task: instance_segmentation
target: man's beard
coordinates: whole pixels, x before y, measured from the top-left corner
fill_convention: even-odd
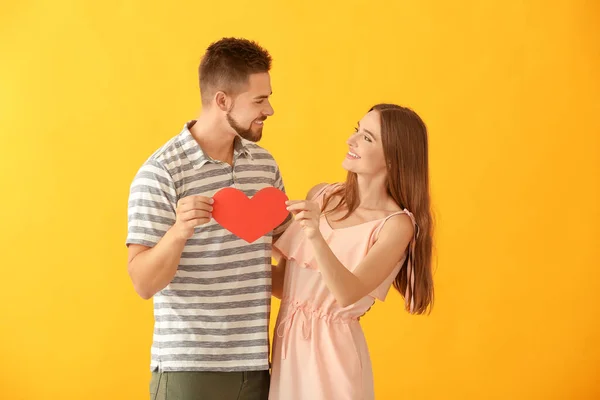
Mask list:
[[[226,116],[227,121],[231,127],[231,128],[235,130],[238,135],[245,139],[253,142],[257,142],[261,139],[262,135],[262,128],[257,132],[252,131],[252,122],[249,128],[244,128],[239,124],[231,117],[230,113],[227,113]]]

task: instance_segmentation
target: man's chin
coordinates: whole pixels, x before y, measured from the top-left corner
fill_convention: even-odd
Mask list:
[[[245,135],[242,136],[243,138],[252,142],[259,142],[262,137],[262,127],[261,129],[255,132],[251,131],[252,132],[246,132]]]

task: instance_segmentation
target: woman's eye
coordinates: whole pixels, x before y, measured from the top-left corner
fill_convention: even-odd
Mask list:
[[[372,141],[369,137],[365,135],[364,138],[367,142],[372,142]]]

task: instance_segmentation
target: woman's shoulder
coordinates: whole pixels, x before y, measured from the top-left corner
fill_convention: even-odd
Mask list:
[[[313,200],[323,194],[331,194],[334,190],[342,185],[339,183],[332,183],[334,184],[326,183],[319,183],[311,188],[308,192],[306,199],[309,200]]]
[[[402,243],[409,242],[413,236],[414,238],[416,226],[412,215],[405,210],[399,210],[389,214],[381,220],[381,222],[376,230],[376,237],[385,238],[392,241]]]
[[[326,187],[329,186],[329,183],[319,183],[311,188],[308,192],[306,198],[307,200],[311,200],[313,199],[322,192],[323,192]]]

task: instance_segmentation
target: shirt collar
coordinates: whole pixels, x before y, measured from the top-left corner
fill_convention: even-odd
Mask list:
[[[192,135],[190,129],[196,122],[196,120],[191,120],[185,124],[179,136],[179,143],[183,149],[187,157],[195,168],[199,168],[208,163],[215,163],[216,161],[206,154],[204,152]],[[244,156],[253,159],[251,150],[248,141],[238,136],[234,140],[234,160],[240,156]]]

